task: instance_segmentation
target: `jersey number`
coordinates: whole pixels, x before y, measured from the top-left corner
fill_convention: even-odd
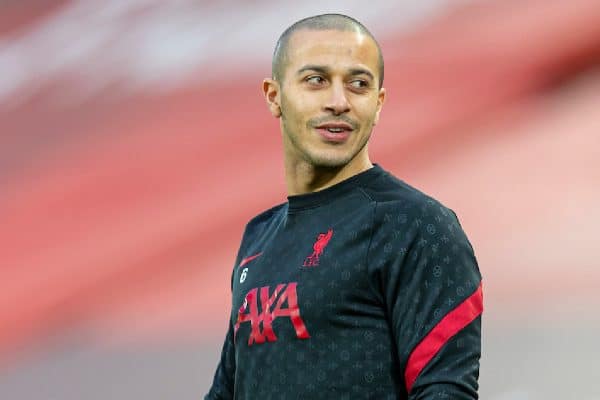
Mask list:
[[[245,281],[247,274],[248,268],[244,268],[242,271],[240,278],[240,283],[243,283]]]

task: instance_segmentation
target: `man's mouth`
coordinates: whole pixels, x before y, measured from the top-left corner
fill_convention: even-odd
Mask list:
[[[324,128],[328,131],[332,133],[336,133],[343,132],[346,130],[343,128]]]
[[[316,126],[317,131],[325,141],[330,142],[338,143],[342,143],[346,141],[353,130],[353,128],[350,124],[343,122],[326,123]]]
[[[332,122],[330,123],[326,123],[316,126],[317,129],[323,129],[328,131],[332,133],[338,133],[346,131],[352,131],[353,127],[349,124],[344,122]]]

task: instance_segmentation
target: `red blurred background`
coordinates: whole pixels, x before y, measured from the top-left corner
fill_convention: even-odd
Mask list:
[[[295,5],[265,0],[197,1],[117,0],[105,1],[0,1],[0,328],[0,394],[9,399],[201,398],[209,387],[227,325],[230,273],[243,227],[251,216],[286,199],[278,122],[269,116],[260,91],[261,79],[270,73],[270,53],[279,34],[297,19],[324,12],[344,12],[361,20],[380,40],[386,62],[387,101],[370,146],[372,160],[455,210],[472,242],[484,276],[486,301],[480,391],[483,399],[600,399],[597,338],[600,334],[598,253],[600,214],[600,4],[597,0],[508,0],[393,2],[332,1],[327,7],[314,0]]]

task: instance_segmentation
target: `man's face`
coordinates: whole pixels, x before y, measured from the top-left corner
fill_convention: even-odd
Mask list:
[[[379,77],[378,50],[372,39],[359,33],[333,30],[320,31],[300,30],[293,34],[288,45],[288,56],[277,92],[273,99],[279,108],[274,115],[280,114],[285,156],[292,164],[307,163],[315,167],[343,167],[350,163],[368,160],[367,144],[385,97],[385,91],[379,88]]]

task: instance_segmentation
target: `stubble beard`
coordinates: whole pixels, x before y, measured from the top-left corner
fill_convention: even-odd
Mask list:
[[[332,151],[315,149],[311,149],[309,144],[304,143],[300,133],[296,129],[306,129],[310,136],[312,132],[312,127],[310,121],[305,124],[297,124],[295,129],[288,119],[286,110],[289,110],[286,103],[285,96],[282,95],[281,110],[282,131],[284,146],[286,152],[293,152],[293,154],[287,154],[286,157],[293,157],[301,160],[307,163],[316,169],[341,169],[347,165],[364,149],[368,142],[372,132],[373,124],[371,121],[366,128],[371,130],[361,141],[357,149],[343,153]],[[351,135],[357,134],[355,130]],[[360,126],[355,126],[359,130]]]

